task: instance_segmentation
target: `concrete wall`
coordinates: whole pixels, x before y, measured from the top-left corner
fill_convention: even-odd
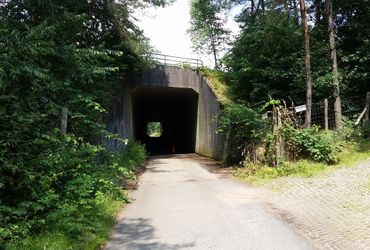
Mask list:
[[[220,110],[220,105],[214,93],[204,78],[200,76],[199,83],[199,89],[198,112],[197,126],[196,141],[196,152],[202,155],[208,156],[217,159],[222,159],[223,155],[223,141],[220,135],[216,133],[217,125],[217,115]]]
[[[145,71],[143,75],[133,80],[129,90],[128,84],[123,84],[122,91],[120,99],[113,105],[108,122],[108,130],[119,135],[124,138],[130,138],[134,136],[134,131],[132,115],[131,90],[143,86],[151,86],[179,88],[190,88],[199,94],[198,99],[197,129],[196,134],[196,142],[195,149],[196,153],[217,159],[221,159],[223,154],[223,140],[216,132],[217,124],[216,117],[220,110],[220,106],[215,95],[206,81],[197,70],[185,69],[174,66],[155,66],[157,67]],[[109,148],[115,148],[118,146],[110,141]]]
[[[167,66],[159,65],[155,67],[147,70],[146,70],[142,76],[134,80],[134,86],[158,86],[165,87],[186,88],[190,88],[194,90],[199,94],[199,80],[200,82],[199,74],[195,71],[188,69],[184,69],[180,67],[174,66]]]
[[[117,134],[121,138],[129,139],[133,138],[134,133],[132,111],[131,94],[129,84],[125,82],[122,82],[118,91],[117,96],[114,100],[109,113],[107,125],[107,130],[112,133]],[[116,140],[111,140],[109,139],[104,141],[104,143],[108,149],[113,150],[118,150],[123,146],[120,142]]]

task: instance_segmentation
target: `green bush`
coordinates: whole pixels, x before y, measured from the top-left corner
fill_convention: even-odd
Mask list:
[[[362,128],[362,135],[364,139],[370,139],[370,124],[369,122],[365,124],[364,124]]]
[[[316,161],[318,162],[333,163],[337,162],[338,160],[337,154],[340,149],[342,141],[339,135],[334,132],[324,132],[319,130],[319,127],[315,126],[308,128],[302,128],[296,129],[289,125],[285,125],[282,132],[286,149],[290,154],[295,156],[295,158],[304,158]]]
[[[237,164],[243,160],[243,156],[245,156],[249,153],[248,150],[254,150],[261,142],[266,134],[267,122],[261,118],[261,114],[260,114],[251,108],[241,103],[233,103],[225,106],[224,110],[221,113],[218,118],[218,132],[226,137],[225,162],[227,164]]]
[[[2,193],[2,201],[0,205],[0,245],[8,244],[13,245],[22,244],[28,237],[42,232],[55,231],[61,232],[66,237],[78,242],[85,238],[87,234],[95,234],[99,229],[99,223],[112,215],[106,212],[104,200],[121,203],[127,202],[127,195],[121,186],[124,181],[134,176],[132,171],[146,159],[145,146],[135,142],[130,142],[122,152],[110,152],[100,146],[85,143],[82,139],[67,134],[62,140],[53,140],[50,144],[51,150],[30,164],[37,164],[37,168],[29,167],[18,173],[24,176],[17,185],[20,189],[13,188],[8,190],[8,194]],[[6,182],[6,186],[12,185]],[[22,196],[21,189],[24,193]]]

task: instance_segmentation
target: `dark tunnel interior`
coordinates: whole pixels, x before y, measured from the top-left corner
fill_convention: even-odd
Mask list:
[[[150,154],[190,153],[195,151],[196,130],[198,101],[198,95],[193,89],[162,87],[138,87],[132,91],[133,115],[135,134],[135,138],[145,144],[147,149]],[[154,137],[149,136],[148,131],[148,123],[161,123],[161,134]]]

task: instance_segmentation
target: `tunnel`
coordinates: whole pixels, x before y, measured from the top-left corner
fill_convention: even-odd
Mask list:
[[[133,120],[135,138],[145,144],[147,151],[152,154],[191,153],[195,151],[198,102],[198,93],[189,88],[179,88],[144,86],[139,86],[132,90]]]

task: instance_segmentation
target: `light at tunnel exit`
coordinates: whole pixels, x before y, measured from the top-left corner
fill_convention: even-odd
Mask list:
[[[190,153],[195,151],[196,126],[197,122],[198,99],[198,95],[193,89],[154,87],[138,87],[132,91],[134,115],[134,120],[135,138],[145,144],[148,151],[152,154],[183,153]],[[154,134],[148,134],[148,126],[150,123],[151,129],[158,129],[150,132]]]

